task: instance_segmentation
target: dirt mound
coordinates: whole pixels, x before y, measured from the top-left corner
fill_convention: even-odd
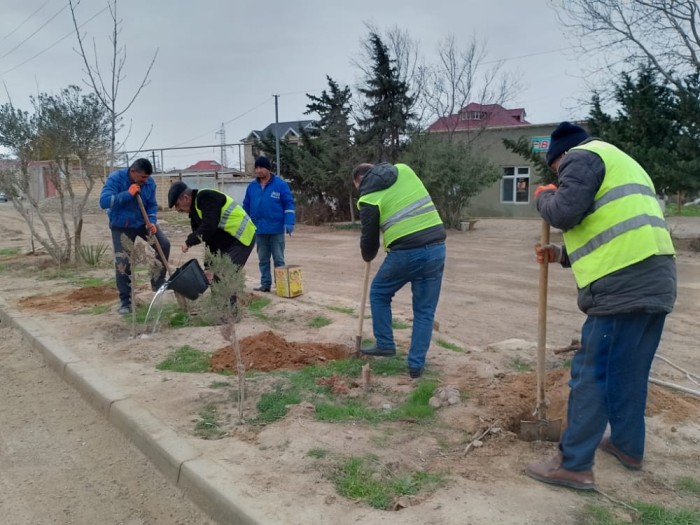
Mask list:
[[[62,293],[58,293],[46,296],[34,296],[23,298],[18,301],[18,305],[22,308],[29,308],[46,311],[57,312],[67,312],[81,309],[86,307],[90,307],[114,301],[116,297],[115,289],[110,286],[90,286]]]
[[[662,414],[664,418],[672,422],[678,422],[696,419],[700,414],[700,401],[692,397],[683,395],[654,384],[650,384],[649,386],[646,410],[646,415],[651,416]]]
[[[306,366],[349,357],[353,352],[347,345],[305,342],[289,342],[270,331],[266,331],[261,333],[244,338],[240,342],[241,351],[246,370],[270,371],[280,369],[297,369]],[[236,363],[235,352],[231,346],[227,346],[215,351],[210,360],[213,371],[218,372],[225,370],[236,370]]]
[[[478,402],[488,417],[501,420],[503,427],[517,434],[520,430],[520,421],[534,421],[533,413],[536,405],[536,375],[532,373],[523,373],[506,375],[497,382],[484,387],[478,398]],[[547,372],[546,391],[546,397],[550,403],[547,413],[548,419],[556,419],[561,418],[565,427],[566,420],[566,412],[568,397],[568,386],[569,374],[568,370],[554,370]]]

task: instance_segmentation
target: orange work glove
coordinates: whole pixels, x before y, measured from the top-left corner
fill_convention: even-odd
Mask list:
[[[558,189],[556,185],[552,184],[547,184],[549,185],[539,186],[537,187],[534,193],[534,198],[537,199],[541,192],[546,191],[555,191]]]
[[[128,187],[128,191],[134,198],[140,191],[140,186],[141,185],[133,183],[135,184],[131,184],[129,188]]]
[[[152,223],[148,223],[146,226],[148,230],[150,233],[155,235],[157,232],[157,227],[156,225]]]
[[[543,245],[541,243],[537,243],[535,246],[536,259],[539,264],[561,262],[562,254],[562,248],[559,246],[551,244]]]

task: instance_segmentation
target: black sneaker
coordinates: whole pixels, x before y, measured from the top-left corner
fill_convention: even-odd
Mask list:
[[[262,286],[256,287],[255,286],[254,291],[265,292],[269,292],[271,291],[271,287],[269,286],[264,286],[260,285]]]
[[[132,308],[130,304],[123,304],[119,307],[118,312],[121,316],[122,315],[130,314],[132,312]]]
[[[408,371],[409,371],[409,375],[412,379],[416,379],[421,377],[423,370],[423,368],[409,368]]]
[[[362,349],[360,350],[362,354],[370,356],[387,357],[396,356],[396,349],[383,349],[373,346],[373,347]]]

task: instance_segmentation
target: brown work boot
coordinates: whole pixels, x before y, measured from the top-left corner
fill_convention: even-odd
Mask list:
[[[541,482],[582,490],[590,490],[594,489],[594,478],[592,470],[582,471],[573,471],[567,470],[561,467],[561,455],[558,455],[546,462],[531,464],[526,466],[525,471],[526,475]]]
[[[641,470],[643,462],[641,459],[634,458],[620,451],[612,442],[609,437],[604,437],[600,443],[599,448],[617,458],[622,465],[628,469],[633,470]]]

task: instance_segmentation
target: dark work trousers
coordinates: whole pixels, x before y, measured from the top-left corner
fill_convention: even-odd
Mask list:
[[[255,244],[255,236],[250,245],[246,246],[236,239],[234,239],[234,243],[226,250],[217,250],[217,253],[222,253],[228,256],[233,263],[239,267],[243,268],[251,254]],[[234,307],[237,301],[237,297],[234,294],[230,299],[230,304]],[[218,277],[214,276],[214,280],[216,281]]]
[[[121,237],[122,233],[134,243],[137,236],[146,241],[148,233],[145,226],[138,228],[123,228],[111,226],[112,239],[115,256],[115,263],[116,283],[120,300],[122,305],[131,305],[131,267],[127,258],[119,255],[124,253]],[[163,265],[159,276],[155,278],[151,277],[151,286],[154,291],[158,290],[165,281],[166,269],[155,247],[151,247],[156,253],[156,257]],[[159,226],[155,235],[167,260],[169,256],[170,252],[170,243]]]

